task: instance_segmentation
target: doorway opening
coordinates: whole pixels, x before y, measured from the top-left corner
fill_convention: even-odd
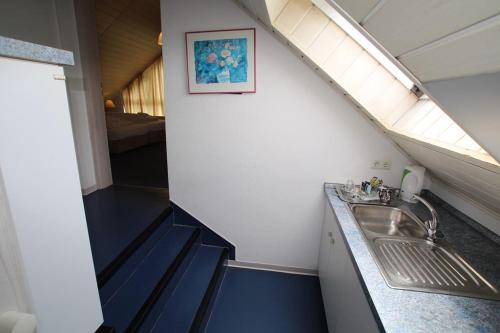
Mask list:
[[[166,149],[164,94],[160,0],[96,0],[96,18],[100,57],[102,86],[105,108],[107,132],[113,181],[114,185],[125,185],[164,188],[168,188],[168,177]]]
[[[126,264],[139,248],[150,246],[149,237],[155,230],[164,231],[169,225],[172,211],[169,198],[165,125],[166,115],[163,98],[164,94],[161,28],[160,0],[95,0],[96,32],[98,41],[102,91],[113,185],[84,196],[85,211],[96,275],[100,291],[104,293],[108,281],[121,269],[130,273]]]

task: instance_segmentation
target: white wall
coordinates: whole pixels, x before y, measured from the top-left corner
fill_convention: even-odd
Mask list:
[[[0,314],[9,311],[13,311],[30,312],[30,306],[28,296],[29,294],[25,282],[25,278],[14,226],[12,222],[7,196],[5,190],[2,173],[0,167]]]
[[[170,192],[172,200],[235,245],[237,260],[306,268],[316,268],[321,226],[323,218],[323,182],[342,182],[349,178],[359,181],[375,175],[380,176],[390,185],[400,185],[401,171],[409,161],[338,92],[323,81],[307,66],[230,0],[196,1],[162,0],[162,28],[165,40],[163,52],[165,65],[166,105],[170,115],[167,124],[167,142]],[[257,93],[245,95],[187,95],[184,32],[189,31],[257,27]],[[370,170],[373,159],[392,159],[393,165],[391,172]]]
[[[0,136],[0,161],[5,189],[29,291],[32,311],[37,318],[39,326],[38,333],[49,333],[68,332],[83,333],[94,332],[103,321],[78,175],[78,171],[65,85],[64,81],[54,80],[53,75],[63,75],[63,69],[57,66],[4,58],[0,58]]]
[[[88,110],[89,108],[86,97],[84,73],[82,67],[82,56],[79,44],[73,1],[56,0],[56,5],[57,21],[61,40],[60,47],[74,52],[75,65],[65,67],[66,82],[71,113],[71,117],[75,142],[75,148],[77,153],[81,188],[85,190],[96,186],[97,182],[95,172],[93,151],[91,143],[91,134]]]
[[[86,170],[93,169],[95,176],[95,184],[96,188],[87,184],[81,187],[85,193],[89,193],[98,188],[104,188],[112,184],[112,179],[109,155],[106,124],[101,84],[100,62],[98,44],[98,40],[95,11],[95,4],[93,0],[79,0],[74,2],[77,29],[78,33],[80,56],[84,81],[83,79],[90,134],[90,142],[86,144],[91,146],[93,157],[93,164],[88,160],[84,161]],[[68,0],[56,0],[58,4]]]
[[[16,296],[14,292],[13,286],[4,263],[1,259],[0,262],[0,314],[9,311],[17,311],[18,309],[17,301]]]
[[[498,161],[500,157],[500,72],[497,73],[487,74],[448,80],[430,82],[425,85],[431,94],[444,108],[453,119],[458,123],[485,149]]]
[[[2,0],[0,3],[0,35],[8,37],[54,47],[59,47],[59,32],[57,26],[53,0]]]
[[[101,89],[100,66],[95,17],[95,5],[93,0],[70,1],[66,0],[5,0],[0,2],[0,35],[69,50],[74,53],[75,66],[65,68],[75,144],[77,154],[81,186],[84,193],[88,193],[98,188],[108,187],[112,182],[107,142],[107,137]]]

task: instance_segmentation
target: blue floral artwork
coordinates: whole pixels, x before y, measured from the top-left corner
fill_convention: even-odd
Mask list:
[[[194,54],[196,77],[196,84],[202,84],[225,83],[238,83],[247,82],[248,59],[247,58],[247,38],[239,38],[237,39],[203,40],[194,42]]]

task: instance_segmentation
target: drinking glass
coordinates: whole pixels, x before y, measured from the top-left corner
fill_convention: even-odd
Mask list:
[[[346,193],[352,194],[354,192],[355,186],[354,181],[352,179],[348,179],[345,184],[344,187]]]

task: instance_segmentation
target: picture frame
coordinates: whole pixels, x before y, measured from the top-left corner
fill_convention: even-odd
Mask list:
[[[189,94],[211,94],[256,93],[256,57],[255,52],[256,28],[246,28],[244,29],[234,29],[185,32],[188,85]]]

